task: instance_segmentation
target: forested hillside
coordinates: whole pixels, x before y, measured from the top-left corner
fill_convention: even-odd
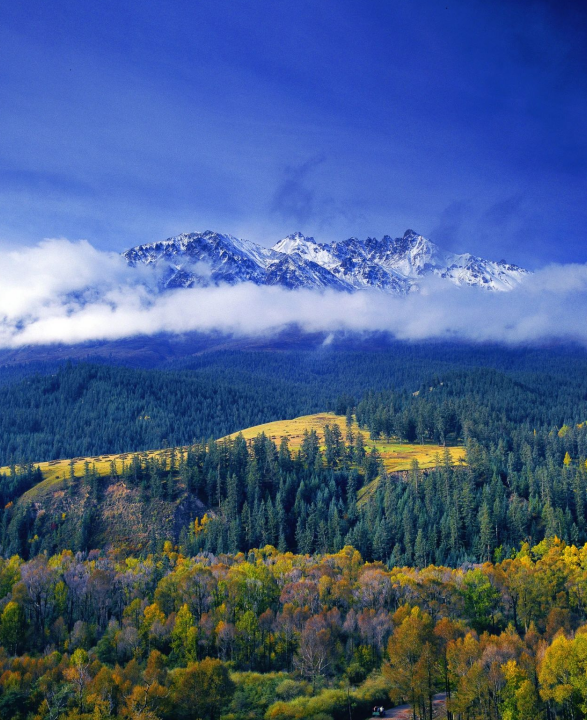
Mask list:
[[[0,454],[2,464],[33,460],[37,461],[114,452],[129,452],[172,445],[185,445],[197,439],[222,436],[239,429],[285,415],[295,416],[307,410],[320,409],[325,401],[324,395],[313,397],[312,388],[283,380],[251,383],[247,377],[222,378],[207,372],[171,372],[149,371],[98,365],[68,364],[50,376],[37,375],[0,389]]]
[[[382,349],[303,350],[212,352],[177,361],[163,371],[81,363],[45,367],[45,371],[17,380],[27,367],[0,369],[0,465],[141,450],[183,445],[212,437],[217,438],[260,423],[332,409],[344,414],[347,406],[356,404],[370,391],[394,391],[400,407],[416,392],[440,385],[444,378],[450,379],[442,398],[468,398],[474,412],[490,403],[493,409],[503,408],[509,421],[554,426],[582,422],[587,416],[587,357],[579,350],[566,348],[524,350],[490,346],[486,348],[451,345],[393,343]]]
[[[65,366],[52,375],[13,380],[0,390],[3,453],[16,461],[0,475],[0,716],[18,720],[174,719],[227,720],[365,720],[374,704],[410,702],[418,719],[430,720],[433,693],[446,692],[452,720],[582,720],[586,715],[585,671],[587,532],[587,361],[577,352],[454,351],[430,346],[428,359],[415,349],[398,354],[225,353],[193,360],[190,368],[150,371],[83,364]],[[343,415],[300,435],[295,444],[265,434],[212,439],[245,426],[310,411],[318,405]],[[376,448],[389,440],[440,448],[431,467],[388,472]],[[44,474],[31,459],[131,449],[120,460],[72,461]],[[464,445],[465,462],[453,462],[450,447]],[[163,452],[146,453],[143,448],[167,446]]]
[[[533,543],[555,535],[575,544],[587,541],[585,510],[587,487],[587,373],[579,356],[544,354],[544,369],[539,374],[531,355],[516,363],[516,355],[479,355],[509,368],[452,367],[423,376],[417,385],[412,382],[413,366],[396,358],[380,368],[380,374],[399,386],[394,390],[367,393],[357,402],[354,392],[377,377],[372,365],[380,362],[380,353],[317,356],[239,355],[228,353],[210,367],[173,372],[147,371],[91,365],[68,365],[54,375],[33,377],[3,388],[2,435],[5,446],[44,447],[50,458],[62,446],[81,450],[183,444],[187,448],[158,455],[130,454],[124,464],[98,472],[90,464],[39,484],[42,476],[31,462],[15,465],[0,478],[2,509],[1,545],[5,553],[31,554],[102,547],[107,540],[126,543],[135,552],[156,551],[164,540],[181,543],[184,552],[235,552],[266,544],[297,552],[336,552],[347,543],[356,546],[366,559],[405,564],[450,564],[504,557],[526,539]],[[240,438],[219,442],[193,439],[218,434],[249,422],[318,402],[331,404],[351,422],[353,417],[376,438],[394,438],[398,441],[466,446],[466,466],[461,466],[439,456],[436,469],[423,471],[416,464],[407,475],[387,474],[376,450],[366,451],[361,434],[335,424],[322,434],[308,433],[298,451],[262,435],[248,443]],[[206,514],[206,528],[196,534],[191,521]],[[283,367],[292,369],[291,378],[279,375]]]
[[[162,453],[128,455],[121,465],[113,462],[99,473],[90,462],[70,466],[40,482],[39,471],[32,466],[14,467],[1,478],[3,500],[1,546],[5,554],[18,553],[25,556],[67,548],[76,551],[120,543],[136,552],[155,552],[165,540],[179,542],[183,552],[235,553],[271,543],[281,551],[332,553],[351,543],[367,558],[397,564],[450,564],[506,557],[524,541],[536,542],[555,535],[575,544],[587,541],[585,510],[587,499],[587,425],[553,427],[513,423],[499,407],[473,408],[474,398],[452,398],[448,381],[437,394],[430,388],[418,395],[368,395],[356,408],[357,415],[374,437],[383,433],[396,434],[399,441],[465,443],[465,464],[453,463],[448,446],[437,458],[435,467],[422,471],[416,460],[407,473],[387,473],[375,445],[367,450],[362,434],[352,430],[352,408],[348,407],[346,432],[333,420],[320,436],[314,429],[305,434],[297,451],[291,451],[286,437],[278,445],[263,433],[249,442],[239,435],[219,442],[209,441]]]

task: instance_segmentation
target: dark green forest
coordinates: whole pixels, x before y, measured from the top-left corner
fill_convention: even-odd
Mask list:
[[[432,720],[435,694],[445,692],[446,714],[454,720],[577,720],[585,718],[587,518],[587,356],[575,349],[519,350],[401,345],[384,351],[211,353],[164,369],[148,370],[91,363],[6,371],[0,392],[0,438],[3,460],[12,466],[0,476],[0,717],[22,720],[171,719],[248,720],[362,720],[375,704],[410,702],[415,719]],[[251,441],[217,439],[242,427],[325,409],[347,416],[348,423],[306,433],[299,451],[261,434]],[[434,467],[387,474],[378,456],[353,429],[353,419],[373,437],[446,446]],[[33,460],[127,451],[123,466],[100,476],[90,462],[48,485]],[[449,451],[454,443],[466,446],[466,462],[454,464]],[[168,446],[165,453],[149,456],[143,449]]]
[[[519,363],[505,351],[498,356],[480,352],[480,357],[502,367],[468,367],[476,355],[472,350],[449,364],[443,356],[436,363],[447,365],[414,382],[415,365],[391,356],[386,367],[379,353],[303,357],[260,354],[218,356],[216,365],[181,371],[149,371],[88,365],[69,365],[49,377],[38,376],[4,387],[3,440],[33,448],[51,439],[68,453],[114,450],[186,443],[190,448],[158,458],[135,454],[119,479],[114,469],[109,478],[97,477],[89,465],[83,477],[70,477],[67,491],[86,507],[72,533],[58,519],[65,506],[40,515],[19,503],[4,512],[2,542],[4,552],[28,556],[36,553],[91,549],[101,535],[93,524],[107,487],[122,480],[145,508],[197,499],[208,512],[205,532],[195,532],[193,525],[166,532],[155,527],[143,551],[157,551],[165,540],[179,543],[183,552],[234,553],[269,544],[284,552],[312,553],[335,552],[350,543],[368,560],[423,566],[431,562],[452,565],[506,557],[524,541],[535,543],[555,535],[572,544],[587,542],[585,511],[587,487],[587,378],[585,360],[575,354],[544,352]],[[466,445],[466,465],[454,466],[449,455],[439,457],[437,469],[387,475],[376,453],[367,452],[349,428],[345,437],[334,425],[322,438],[309,432],[300,452],[291,453],[285,441],[279,446],[263,435],[249,444],[241,439],[225,442],[199,439],[277,417],[291,416],[326,407],[355,418],[375,438],[384,436],[410,442]],[[40,480],[31,463],[13,467],[0,484],[4,505]],[[357,401],[361,385],[374,383],[375,365],[394,389],[364,392]],[[291,377],[278,373],[291,363]],[[375,480],[361,501],[361,488]],[[325,366],[329,381],[320,381]]]
[[[519,349],[431,344],[412,345],[397,342],[381,350],[355,350],[216,351],[168,363],[165,369],[143,369],[91,363],[40,366],[0,367],[0,465],[148,449],[187,444],[212,437],[216,438],[261,423],[329,409],[339,409],[358,403],[368,392],[394,391],[400,405],[415,392],[440,385],[444,376],[453,378],[442,396],[469,402],[471,413],[502,410],[511,422],[558,426],[580,422],[587,416],[587,357],[579,348]]]

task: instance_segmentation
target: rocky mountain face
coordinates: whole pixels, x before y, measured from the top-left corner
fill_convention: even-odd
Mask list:
[[[278,285],[288,288],[331,289],[350,292],[367,289],[375,289],[394,294],[404,294],[416,290],[423,279],[432,275],[457,285],[475,286],[496,291],[508,291],[523,280],[528,271],[504,261],[493,262],[468,254],[457,254],[445,251],[429,240],[410,229],[400,238],[383,237],[363,240],[353,238],[325,245],[298,232],[279,241],[270,249],[255,243],[212,231],[184,234],[159,242],[137,246],[125,252],[124,256],[130,266],[148,265],[159,273],[159,281],[162,288],[204,286],[228,283],[251,282],[260,285]]]

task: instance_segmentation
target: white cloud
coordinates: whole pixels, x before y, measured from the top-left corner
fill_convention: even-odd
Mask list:
[[[424,285],[421,292],[398,298],[376,292],[360,292],[350,295],[330,291],[322,293],[306,290],[291,291],[278,287],[261,287],[250,284],[174,290],[158,295],[154,290],[155,275],[148,269],[130,269],[118,254],[97,251],[89,243],[47,240],[34,247],[0,251],[0,347],[104,340],[164,332],[215,331],[238,334],[269,334],[294,323],[309,331],[388,331],[400,339],[452,338],[479,341],[528,342],[552,338],[571,339],[587,344],[587,265],[549,266],[528,277],[522,285],[508,293],[492,293],[473,288],[458,288],[435,279]]]

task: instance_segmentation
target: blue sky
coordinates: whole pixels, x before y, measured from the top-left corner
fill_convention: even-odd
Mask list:
[[[34,243],[44,237],[86,238],[100,249],[121,249],[186,231],[215,229],[269,244],[297,229],[325,241],[355,236],[401,234],[409,226],[450,249],[510,260],[534,268],[549,262],[587,261],[587,13],[579,3],[388,0],[282,0],[132,2],[12,1],[0,7],[0,242],[6,246]]]

